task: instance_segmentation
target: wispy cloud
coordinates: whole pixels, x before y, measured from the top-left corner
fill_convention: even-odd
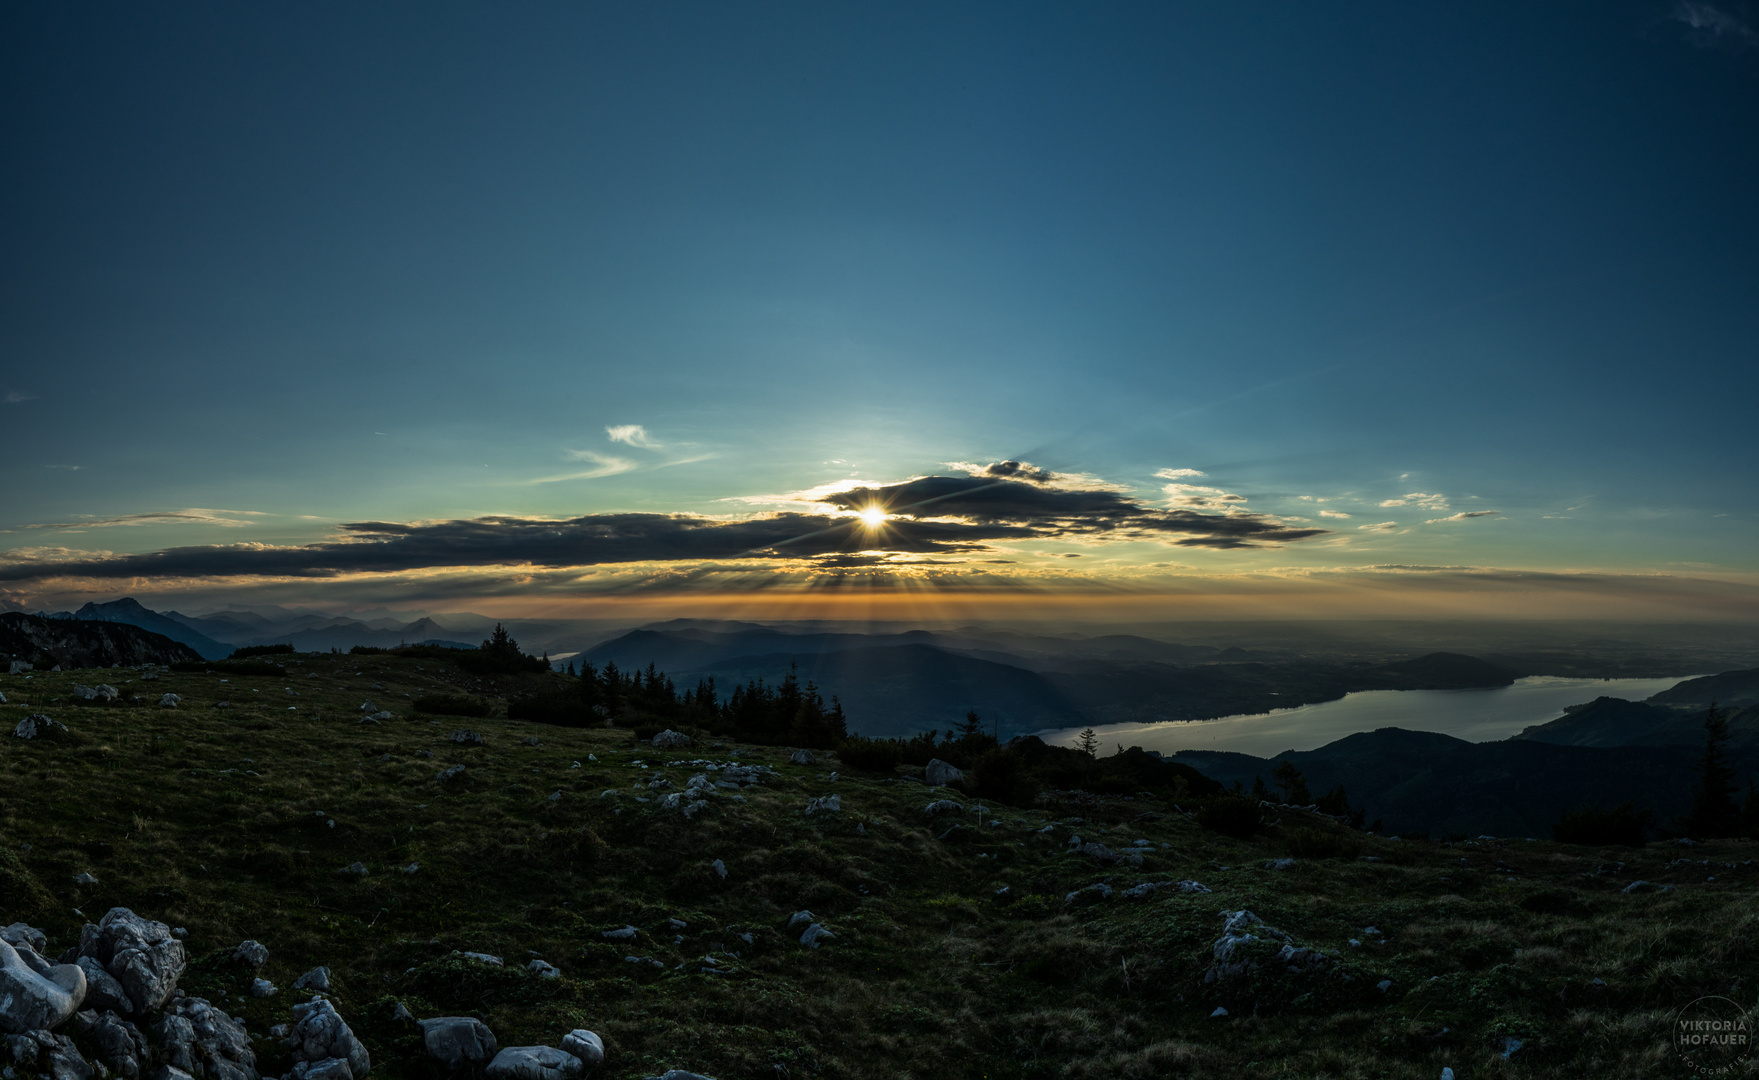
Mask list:
[[[1674,8],[1670,18],[1685,25],[1687,40],[1700,47],[1742,50],[1759,47],[1759,30],[1755,29],[1751,16],[1745,11],[1737,12],[1728,6],[1689,0],[1682,0]]]
[[[1327,518],[1347,519],[1353,516],[1346,512],[1330,510],[1319,510],[1319,516]]]
[[[582,450],[569,450],[564,455],[568,460],[594,463],[594,468],[532,479],[523,482],[528,485],[544,484],[578,480],[590,480],[632,471],[637,468],[636,463],[628,459]]]
[[[1206,478],[1207,474],[1200,470],[1185,468],[1165,468],[1157,471],[1154,475],[1159,478],[1178,481],[1188,478]]]
[[[1441,494],[1416,492],[1397,498],[1387,499],[1380,502],[1379,506],[1386,508],[1408,506],[1414,506],[1434,511],[1444,511],[1450,509],[1447,497]]]
[[[230,528],[247,527],[256,523],[250,519],[270,516],[267,512],[197,508],[151,512],[105,517],[78,517],[69,521],[26,524],[18,528],[26,530],[80,530],[96,528],[143,526],[165,524],[204,524]]]
[[[1378,532],[1391,531],[1398,528],[1398,523],[1390,521],[1360,525],[1356,528],[1363,531]]]
[[[86,467],[76,464],[63,464],[53,463],[44,465],[44,468],[68,471],[80,471]]]
[[[1169,496],[1169,505],[1194,508],[1223,509],[1231,505],[1243,504],[1247,501],[1246,497],[1214,487],[1180,483],[1163,485],[1163,492]]]
[[[13,404],[35,399],[36,395],[28,394],[15,390],[8,390],[4,395],[2,400],[7,404]]]
[[[610,441],[629,445],[633,447],[653,450],[662,449],[665,445],[656,441],[650,436],[643,425],[638,424],[608,425],[605,430]]]
[[[1471,519],[1497,515],[1501,512],[1494,510],[1460,512],[1449,516],[1429,520],[1425,523],[1432,524],[1463,521]]]

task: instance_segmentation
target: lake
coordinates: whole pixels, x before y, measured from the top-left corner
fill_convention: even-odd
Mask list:
[[[1475,743],[1509,738],[1526,728],[1562,717],[1566,706],[1587,703],[1602,695],[1639,701],[1695,676],[1655,679],[1591,679],[1532,676],[1500,688],[1453,690],[1380,690],[1351,693],[1338,700],[1253,715],[1239,715],[1208,720],[1117,724],[1094,727],[1104,754],[1121,744],[1170,754],[1182,750],[1224,750],[1266,758],[1287,750],[1308,751],[1354,733],[1390,727],[1443,733]],[[1072,747],[1079,738],[1078,728],[1040,733],[1046,742]]]

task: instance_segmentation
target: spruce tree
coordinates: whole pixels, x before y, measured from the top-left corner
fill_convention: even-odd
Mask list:
[[[1699,777],[1691,810],[1682,824],[1693,835],[1710,838],[1727,837],[1735,834],[1739,825],[1739,808],[1736,802],[1734,773],[1727,763],[1724,748],[1730,737],[1726,714],[1712,702],[1703,722],[1705,749],[1697,767]]]
[[[1087,728],[1079,735],[1078,749],[1089,758],[1096,757],[1098,738],[1092,728]]]

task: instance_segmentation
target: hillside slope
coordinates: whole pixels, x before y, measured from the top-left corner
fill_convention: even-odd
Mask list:
[[[47,618],[14,612],[0,614],[0,660],[26,662],[44,670],[57,666],[68,668],[131,666],[149,663],[163,664],[204,659],[185,644],[126,623],[118,622]]]

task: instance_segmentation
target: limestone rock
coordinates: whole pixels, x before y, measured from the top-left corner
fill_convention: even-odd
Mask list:
[[[339,1058],[328,1058],[322,1060],[307,1062],[295,1062],[290,1073],[293,1080],[355,1080],[353,1071],[347,1060]]]
[[[535,957],[527,965],[527,969],[542,978],[559,978],[561,974],[560,970],[546,961]]]
[[[465,772],[465,767],[461,764],[452,766],[443,770],[435,775],[435,780],[444,783],[454,779]]]
[[[137,1080],[148,1060],[147,1042],[139,1029],[113,1011],[86,1010],[75,1015],[77,1029],[86,1042],[95,1049],[98,1060],[112,1071],[128,1080]]]
[[[575,1029],[561,1039],[561,1049],[578,1058],[588,1069],[603,1063],[605,1055],[602,1039],[594,1032],[584,1029]]]
[[[258,998],[267,998],[275,995],[278,991],[271,981],[259,977],[252,980],[250,991],[251,996]]]
[[[946,813],[959,813],[966,809],[963,805],[953,800],[943,799],[929,802],[925,808],[925,813],[931,817]]]
[[[675,749],[686,748],[692,745],[692,740],[682,733],[670,729],[666,729],[652,737],[651,743],[655,748],[664,749]]]
[[[79,956],[74,961],[85,973],[86,981],[85,1008],[97,1011],[111,1011],[123,1016],[134,1015],[139,1011],[135,1003],[119,983],[100,962],[89,956]]]
[[[449,738],[455,744],[466,746],[484,746],[484,740],[480,734],[470,730],[460,729],[452,732]]]
[[[326,966],[319,966],[299,976],[292,984],[293,989],[311,991],[317,993],[328,993],[330,989],[330,969]]]
[[[180,696],[174,693],[165,693],[159,701],[158,705],[163,708],[174,708],[180,705],[181,700]]]
[[[815,764],[816,760],[815,756],[811,750],[805,749],[796,749],[790,756],[789,760],[791,764],[802,765],[810,765]]]
[[[581,1074],[585,1070],[582,1061],[573,1054],[552,1047],[534,1046],[530,1047],[509,1047],[499,1051],[486,1069],[487,1080],[568,1080]]]
[[[832,794],[810,800],[805,809],[805,815],[810,816],[818,812],[841,812],[840,795]]]
[[[183,971],[183,944],[171,935],[171,927],[140,916],[126,908],[111,908],[97,925],[86,924],[79,932],[79,952],[102,964],[116,979],[139,1015],[163,1010]]]
[[[835,939],[836,935],[821,924],[814,922],[808,926],[801,936],[800,944],[808,948],[817,949],[823,941]]]
[[[601,932],[601,937],[611,940],[632,940],[637,936],[638,932],[636,928],[631,925],[627,925],[622,928]]]
[[[289,1045],[294,1061],[318,1063],[331,1058],[346,1060],[354,1080],[364,1077],[370,1069],[370,1056],[366,1048],[343,1020],[329,1001],[315,997],[311,1002],[293,1006],[296,1022],[289,1038]]]
[[[52,719],[45,714],[35,713],[27,716],[16,725],[13,733],[15,737],[27,740],[51,736],[58,732],[65,734],[68,730],[65,725]]]
[[[234,948],[232,955],[233,962],[253,970],[261,969],[267,962],[269,954],[267,948],[258,941],[247,939]]]
[[[52,1029],[69,1019],[79,1009],[85,994],[85,975],[79,967],[71,964],[49,966],[31,949],[24,950],[38,963],[30,964],[11,943],[0,941],[0,1031],[21,1034],[31,1031]],[[37,968],[47,968],[41,974]]]
[[[448,1016],[419,1020],[426,1053],[450,1071],[468,1067],[481,1067],[495,1056],[497,1049],[496,1039],[491,1030],[476,1018]]]
[[[0,929],[0,939],[12,944],[16,947],[27,947],[40,955],[47,953],[47,938],[44,931],[21,922],[16,922]]]
[[[242,1024],[204,999],[196,997],[182,997],[174,1000],[166,1015],[151,1028],[160,1049],[160,1060],[200,1080],[258,1080],[255,1055],[248,1034]]]
[[[963,771],[954,766],[937,758],[931,760],[925,768],[925,780],[930,787],[937,787],[964,780]]]

